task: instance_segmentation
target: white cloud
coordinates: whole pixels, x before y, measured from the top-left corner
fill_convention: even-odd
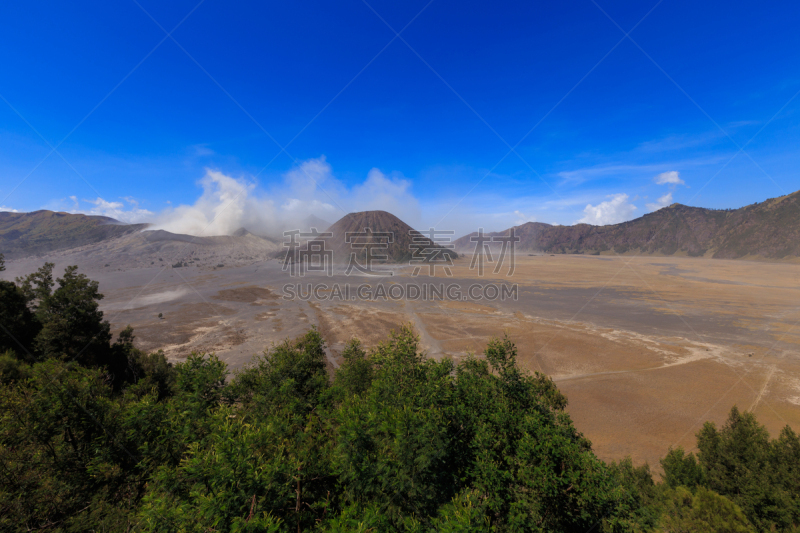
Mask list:
[[[673,202],[672,192],[668,192],[662,196],[657,199],[655,203],[647,203],[646,206],[649,211],[655,211],[662,208],[672,204]]]
[[[666,184],[673,185],[686,184],[679,176],[679,171],[667,171],[669,172],[664,172],[654,177],[653,180],[656,184],[662,185]]]
[[[363,182],[348,188],[335,177],[331,166],[323,156],[304,161],[284,174],[282,182],[272,188],[265,194],[256,189],[256,185],[244,178],[233,178],[218,171],[207,169],[205,177],[199,182],[204,192],[194,204],[169,208],[154,218],[154,228],[179,233],[198,235],[227,235],[243,227],[256,234],[280,237],[285,229],[301,227],[303,220],[312,214],[333,223],[349,212],[369,210],[386,210],[413,226],[419,223],[420,217],[419,201],[411,193],[411,182],[395,172],[389,176],[374,167]]]
[[[518,218],[514,225],[520,225],[524,224],[528,222],[535,222],[536,220],[535,216],[528,216],[518,210],[515,210],[514,213]]]
[[[686,149],[710,144],[725,136],[724,132],[718,131],[720,130],[715,128],[707,132],[689,135],[674,135],[641,143],[638,147],[636,151],[647,153],[661,153]]]
[[[215,155],[214,150],[208,148],[207,144],[198,144],[191,147],[194,151],[194,155],[201,157],[206,156]]]
[[[126,202],[114,201],[109,201],[101,197],[79,200],[77,196],[72,195],[50,203],[43,208],[75,214],[84,214],[94,216],[105,216],[124,223],[137,223],[150,222],[156,214],[140,207],[138,201],[130,197],[121,198]]]
[[[109,217],[125,223],[136,223],[147,222],[152,219],[154,213],[148,210],[139,208],[135,202],[130,209],[126,209],[122,202],[111,202],[99,197],[94,200],[84,200],[95,206],[87,210],[81,210],[84,214]],[[73,195],[71,198],[76,204],[76,211],[78,204],[77,199]]]
[[[353,188],[350,200],[351,210],[363,211],[368,210],[384,210],[396,215],[412,226],[418,223],[421,215],[418,201],[410,192],[412,183],[399,175],[388,176],[384,174],[377,168],[372,168],[368,174],[367,178],[363,184],[358,185]]]
[[[596,206],[589,204],[584,208],[584,216],[576,222],[596,225],[605,225],[614,224],[628,220],[632,217],[637,208],[632,204],[628,202],[629,196],[623,193],[613,195],[609,195],[610,200],[602,202]]]
[[[334,213],[336,212],[336,208],[331,204],[314,200],[308,202],[295,198],[289,198],[281,205],[281,209],[287,213],[296,213],[300,216],[308,216],[308,211],[309,211],[318,216]]]
[[[270,200],[260,200],[249,196],[256,185],[242,178],[237,179],[214,170],[206,169],[206,174],[200,181],[203,192],[193,205],[180,205],[174,208],[169,208],[158,215],[155,220],[153,229],[163,229],[176,233],[196,235],[227,235],[255,220],[262,220],[267,223],[274,221],[274,206]],[[252,223],[248,229],[255,231],[259,230]]]
[[[16,209],[4,206],[0,206],[0,212],[7,212],[18,213],[21,212]]]
[[[331,224],[336,221],[344,215],[338,208],[329,203],[315,199],[305,200],[297,198],[289,198],[280,206],[280,210],[277,214],[278,225],[282,231],[286,229],[307,229],[305,221],[311,214]],[[260,230],[260,233],[278,236],[275,229],[266,228]],[[327,228],[323,227],[316,228],[321,231]]]
[[[621,176],[636,175],[645,172],[653,172],[665,168],[661,165],[647,165],[625,164],[612,164],[610,165],[602,165],[591,167],[581,168],[576,170],[559,172],[557,175],[561,178],[561,185],[579,185],[587,181],[610,176]]]
[[[323,156],[305,161],[284,175],[284,181],[288,190],[276,190],[274,193],[285,198],[281,206],[280,217],[283,223],[296,224],[312,214],[329,221],[334,222],[349,212],[373,210],[382,210],[392,213],[413,226],[420,221],[419,201],[411,192],[412,183],[397,172],[387,175],[375,167],[370,170],[364,182],[348,188],[335,177],[331,166]]]
[[[339,190],[340,185],[334,177],[332,167],[326,160],[325,156],[304,161],[284,174],[284,181],[290,190],[289,192],[298,198],[308,198],[313,196],[317,192],[323,195],[329,195]],[[329,196],[329,202],[332,198]]]

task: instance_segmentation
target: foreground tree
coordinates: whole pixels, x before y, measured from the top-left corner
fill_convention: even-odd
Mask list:
[[[40,328],[28,306],[28,299],[24,291],[13,282],[0,280],[0,354],[9,351],[21,358],[32,360],[33,340]],[[0,253],[0,272],[5,271],[4,257]]]
[[[740,508],[727,498],[705,488],[701,486],[693,493],[684,486],[679,487],[665,491],[663,506],[664,510],[660,525],[663,531],[673,533],[755,533],[755,530]]]
[[[331,384],[325,369],[324,341],[314,329],[298,340],[277,345],[236,376],[222,391],[218,384],[200,397],[214,400],[204,408],[201,400],[192,404],[202,410],[174,422],[177,434],[188,434],[180,425],[189,424],[195,437],[186,447],[178,464],[160,469],[149,489],[140,515],[146,530],[218,530],[427,531],[468,530],[505,531],[576,531],[599,527],[609,530],[631,530],[648,519],[622,503],[631,487],[592,453],[589,442],[574,429],[564,410],[567,401],[548,377],[524,374],[516,365],[516,347],[507,339],[491,341],[482,360],[473,358],[462,364],[430,360],[419,351],[417,338],[407,326],[367,355],[356,341],[348,345],[344,364]],[[214,361],[192,357],[185,365],[196,368]],[[181,386],[172,401],[182,402]]]
[[[725,425],[719,429],[711,422],[707,422],[697,436],[697,445],[699,449],[699,460],[705,480],[704,485],[716,492],[729,498],[742,508],[745,514],[760,531],[787,530],[800,526],[800,439],[787,425],[777,440],[771,440],[765,427],[759,424],[752,413],[740,411],[734,406]]]
[[[63,361],[74,361],[85,367],[103,367],[116,391],[125,384],[137,381],[147,357],[133,347],[133,330],[129,326],[121,331],[116,342],[111,344],[110,326],[98,306],[103,297],[99,290],[98,283],[79,273],[76,266],[67,267],[62,278],[53,279],[53,263],[46,263],[34,273],[16,279],[16,283],[0,280],[0,352],[30,363],[53,358]],[[0,256],[0,269],[5,268]]]
[[[325,407],[329,384],[324,361],[324,344],[319,334],[313,330],[295,341],[282,343],[255,360],[253,365],[236,375],[228,387],[224,387],[225,367],[217,359],[193,356],[179,368],[178,391],[173,401],[178,406],[171,417],[172,433],[188,437],[178,463],[160,469],[144,501],[141,516],[145,530],[160,531],[172,530],[204,531],[210,528],[228,531],[278,531],[311,529],[323,517],[336,486],[329,459],[330,440],[319,416]]]
[[[164,461],[159,450],[160,433],[165,427],[165,404],[158,402],[156,390],[140,395],[115,395],[102,370],[51,359],[30,367],[27,379],[0,387],[0,471],[2,475],[0,487],[0,531],[55,530],[59,531],[126,530],[132,526],[135,512],[153,468]]]
[[[104,296],[98,291],[98,282],[90,280],[83,274],[79,274],[75,266],[66,267],[63,277],[57,279],[58,287],[48,295],[40,285],[39,290],[40,299],[36,309],[36,314],[43,327],[36,337],[35,344],[38,351],[44,358],[55,358],[67,361],[76,361],[83,365],[92,366],[109,364],[111,352],[109,348],[111,336],[109,323],[103,319],[103,314],[98,303]]]
[[[675,449],[670,449],[667,454],[660,462],[664,472],[663,477],[665,482],[669,487],[674,488],[681,486],[685,487],[693,491],[699,485],[704,484],[704,478],[703,469],[693,453],[686,454],[682,447]]]

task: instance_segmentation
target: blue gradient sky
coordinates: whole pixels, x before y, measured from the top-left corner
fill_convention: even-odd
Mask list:
[[[46,208],[110,214],[131,221],[152,217],[181,204],[194,205],[203,192],[201,181],[210,169],[248,184],[246,194],[279,210],[291,200],[328,205],[319,212],[332,219],[349,210],[386,207],[417,226],[448,226],[462,233],[480,226],[497,230],[528,219],[569,225],[579,220],[604,224],[638,216],[670,201],[717,208],[737,207],[800,189],[800,96],[800,5],[793,2],[634,2],[587,0],[542,3],[415,1],[244,3],[139,0],[112,2],[28,2],[0,5],[0,207],[25,211]],[[298,187],[290,177],[323,157],[327,168],[317,187]],[[672,183],[657,184],[656,176],[677,171]]]

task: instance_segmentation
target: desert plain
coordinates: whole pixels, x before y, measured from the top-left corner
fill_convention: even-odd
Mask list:
[[[331,373],[341,362],[341,350],[352,336],[372,347],[404,322],[412,324],[428,357],[461,359],[480,355],[490,338],[506,334],[518,345],[520,366],[550,376],[569,400],[568,412],[602,459],[617,460],[629,455],[637,465],[646,462],[658,473],[658,460],[672,447],[694,448],[695,434],[706,420],[723,423],[732,405],[753,412],[774,436],[786,425],[800,431],[800,264],[676,257],[591,255],[516,255],[513,274],[506,263],[496,275],[490,265],[480,277],[469,256],[458,258],[449,275],[441,268],[415,276],[411,267],[385,267],[385,276],[346,275],[343,268],[335,267],[331,275],[315,272],[293,278],[277,259],[214,268],[191,266],[173,268],[167,262],[129,268],[93,261],[76,251],[8,262],[5,279],[32,272],[46,260],[56,263],[56,273],[72,263],[101,284],[102,307],[115,332],[130,324],[134,329],[138,348],[163,351],[172,361],[180,361],[193,351],[217,354],[234,372],[273,344],[317,326],[326,340]],[[427,284],[454,286],[459,289],[438,299],[376,297],[374,288]],[[467,296],[470,285],[516,285],[516,297],[472,299]],[[286,298],[285,285],[326,285],[316,296]],[[336,298],[329,287],[351,285],[354,299]],[[373,288],[370,298],[356,298],[354,289],[363,283]]]

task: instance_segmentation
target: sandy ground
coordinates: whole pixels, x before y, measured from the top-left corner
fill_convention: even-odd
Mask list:
[[[346,276],[337,268],[331,278],[316,273],[292,279],[275,260],[219,269],[151,267],[109,270],[91,262],[81,266],[106,296],[101,305],[116,332],[129,323],[135,328],[137,346],[147,350],[163,349],[172,360],[180,360],[193,351],[215,352],[236,370],[273,343],[300,334],[315,324],[327,339],[330,368],[338,367],[343,344],[355,335],[370,347],[385,338],[389,331],[408,321],[414,325],[429,356],[461,358],[481,353],[489,338],[507,333],[518,345],[522,367],[552,376],[569,400],[568,409],[579,430],[592,440],[596,452],[604,459],[619,459],[630,454],[637,463],[647,461],[658,472],[658,460],[672,446],[694,447],[694,435],[707,419],[721,424],[733,405],[753,411],[775,436],[786,423],[800,432],[800,265],[669,257],[547,256],[517,256],[514,274],[508,277],[507,267],[495,275],[489,267],[482,278],[469,268],[470,258],[458,260],[450,278],[443,274],[413,277],[410,268],[395,268],[391,277]],[[456,289],[443,299],[373,298],[365,301],[354,294],[360,283],[397,291],[409,284],[453,285]],[[476,300],[467,297],[469,286],[490,284],[517,285],[517,299]],[[325,299],[283,299],[286,283],[325,284],[316,294]],[[9,262],[6,279],[34,270],[42,260]],[[54,258],[58,270],[82,258],[64,254]],[[338,297],[331,287],[351,285],[351,298]]]

